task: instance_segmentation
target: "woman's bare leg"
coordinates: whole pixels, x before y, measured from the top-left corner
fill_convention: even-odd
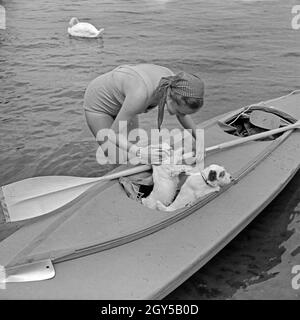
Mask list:
[[[88,126],[91,131],[96,138],[100,138],[99,131],[103,129],[110,129],[114,121],[113,117],[105,113],[101,113],[93,112],[85,110],[85,115]],[[106,138],[105,140],[96,139],[101,148],[104,154],[104,157],[109,157],[112,162],[116,161],[118,163],[124,163],[124,161],[127,161],[127,152],[124,151],[118,148],[117,150],[115,149],[115,145],[110,141]],[[131,121],[127,123],[127,133],[129,134],[130,130],[134,129],[138,127],[138,118],[136,115]],[[101,154],[101,150],[98,150],[97,155],[97,159],[100,164],[102,159],[98,158]],[[113,151],[116,151],[114,154]]]

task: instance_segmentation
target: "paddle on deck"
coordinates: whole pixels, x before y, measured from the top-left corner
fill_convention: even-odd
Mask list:
[[[7,222],[19,221],[44,215],[65,205],[75,199],[94,185],[102,181],[106,181],[119,178],[120,177],[134,174],[146,171],[150,169],[151,165],[142,165],[112,174],[96,178],[88,178],[65,176],[55,176],[35,177],[9,184],[0,188],[0,199]],[[298,128],[300,127],[300,120],[294,124],[246,137],[223,143],[215,146],[209,147],[204,150],[206,154],[212,152],[222,150],[248,142],[263,138],[275,134]],[[198,160],[202,161],[201,156]],[[203,153],[201,151],[198,156]]]
[[[226,142],[223,143],[218,145],[206,148],[206,153],[223,150],[231,147],[243,144],[247,142],[252,141],[259,139],[262,139],[271,135],[273,135],[284,132],[290,130],[300,128],[300,120],[295,123],[290,125],[289,125],[276,129],[252,135],[247,137],[243,137],[232,141]]]
[[[101,181],[106,181],[146,171],[150,169],[151,165],[141,165],[135,167],[100,177],[95,178],[91,178],[68,176],[46,176],[30,178],[9,184],[0,188],[0,199],[5,217],[6,222],[12,222],[19,221],[43,215],[59,208],[73,200],[90,188]]]

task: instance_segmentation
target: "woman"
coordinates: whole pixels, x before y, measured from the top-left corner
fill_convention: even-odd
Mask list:
[[[164,157],[166,151],[160,148],[151,146],[144,147],[140,147],[129,142],[126,136],[119,131],[119,121],[127,121],[127,132],[138,126],[137,115],[146,112],[154,107],[158,106],[158,128],[160,129],[163,119],[165,105],[170,115],[175,115],[185,129],[191,129],[195,138],[195,125],[189,115],[199,110],[203,104],[204,86],[203,82],[199,77],[183,72],[176,75],[169,69],[158,65],[148,64],[139,64],[137,65],[122,65],[109,72],[102,75],[93,80],[87,88],[84,98],[84,106],[87,123],[95,138],[100,129],[111,128],[117,135],[115,143],[117,146],[139,157],[143,163],[148,163],[151,157],[151,163],[159,163]],[[98,141],[103,150],[107,152],[105,143]]]

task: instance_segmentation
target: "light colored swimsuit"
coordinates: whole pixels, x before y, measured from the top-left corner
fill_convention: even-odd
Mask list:
[[[148,99],[154,91],[153,85],[147,74],[137,65],[123,65],[116,68],[109,72],[99,76],[90,82],[86,90],[84,97],[84,109],[88,111],[107,114],[115,118],[119,111],[125,99],[125,95],[119,91],[116,85],[114,78],[114,72],[122,72],[131,75],[135,77],[137,76],[141,78],[144,82],[147,89]],[[149,109],[155,106],[149,106],[148,109]]]

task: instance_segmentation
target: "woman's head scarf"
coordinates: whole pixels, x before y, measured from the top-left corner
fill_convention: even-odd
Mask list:
[[[161,97],[158,106],[158,129],[160,130],[164,115],[164,110],[167,98],[168,89],[172,90],[172,93],[186,97],[194,98],[203,99],[204,91],[204,84],[202,80],[198,76],[190,74],[184,72],[180,72],[180,73],[174,76],[165,77],[161,78],[160,83],[159,81],[158,91]]]

